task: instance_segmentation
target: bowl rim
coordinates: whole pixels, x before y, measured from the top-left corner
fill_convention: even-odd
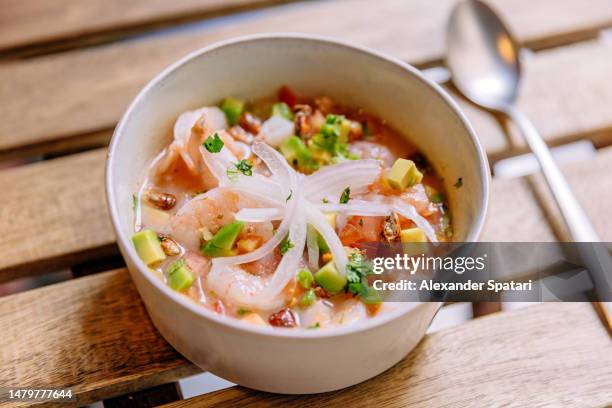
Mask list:
[[[191,52],[165,68],[145,85],[134,98],[122,116],[115,129],[108,148],[105,170],[105,184],[107,205],[117,240],[124,254],[145,278],[158,290],[188,311],[200,317],[234,330],[270,337],[304,339],[337,337],[361,332],[384,325],[417,308],[421,303],[408,303],[409,307],[398,307],[366,321],[346,326],[333,327],[322,330],[295,329],[286,330],[265,326],[258,326],[242,322],[237,319],[218,315],[198,305],[183,295],[174,291],[166,285],[156,276],[148,272],[148,268],[137,255],[128,237],[120,233],[119,210],[115,204],[116,200],[112,183],[114,177],[114,152],[117,148],[118,142],[133,111],[148,95],[152,89],[185,64],[216,49],[253,42],[276,40],[287,40],[304,41],[336,46],[372,56],[384,63],[398,66],[430,88],[449,106],[468,133],[474,152],[478,158],[480,171],[483,176],[480,181],[482,198],[479,204],[481,210],[469,229],[466,242],[476,241],[481,233],[486,217],[488,207],[490,188],[490,177],[488,160],[483,148],[466,116],[457,104],[440,85],[427,78],[416,68],[401,60],[365,46],[325,36],[310,34],[282,32],[272,32],[241,36],[213,43]]]

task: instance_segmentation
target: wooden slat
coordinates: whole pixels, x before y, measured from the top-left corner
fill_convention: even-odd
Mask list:
[[[99,400],[170,382],[200,371],[187,362],[162,339],[150,321],[143,305],[125,269],[120,269],[25,292],[0,299],[0,382],[3,386],[26,387],[36,387],[47,386],[72,388],[77,395],[79,406]]]
[[[398,407],[502,406],[515,407],[540,407],[549,406],[582,407],[607,406],[612,403],[612,344],[606,332],[588,303],[535,305],[517,312],[497,314],[474,320],[459,326],[426,336],[413,352],[393,368],[373,379],[341,391],[305,396],[290,396],[257,392],[238,386],[167,405],[174,408],[239,406],[244,407],[284,406],[303,407],[369,407],[373,406]]]
[[[87,35],[96,34],[112,30],[124,30],[131,27],[140,27],[165,21],[188,19],[253,7],[259,5],[277,3],[282,0],[177,0],[170,1],[162,0],[91,0],[87,1],[77,0],[40,0],[36,1],[2,0],[0,4],[0,49],[20,47],[36,43],[54,41]]]
[[[0,183],[4,191],[0,208],[0,271],[0,281],[70,265],[88,259],[105,256],[114,253],[114,236],[106,208],[103,182],[104,172],[105,148],[94,151],[0,171]]]
[[[612,198],[612,184],[611,180],[612,170],[612,146],[599,151],[593,160],[585,162],[574,163],[561,167],[579,201],[589,216],[597,233],[603,242],[612,242],[612,217],[610,213]],[[529,177],[534,192],[534,196],[539,202],[543,212],[547,215],[549,224],[559,239],[565,241],[571,241],[560,214],[549,192],[542,176]]]
[[[0,123],[0,152],[30,145],[111,128],[136,92],[163,67],[190,51],[214,41],[243,34],[266,31],[283,31],[290,27],[292,31],[317,33],[334,36],[371,46],[417,64],[430,64],[440,59],[443,48],[444,25],[453,0],[427,1],[381,0],[367,14],[363,12],[363,0],[332,1],[291,4],[241,18],[238,24],[220,28],[216,24],[185,32],[158,36],[101,47],[4,64],[0,65],[0,113],[4,119]],[[560,29],[557,22],[570,20],[563,13],[572,11],[571,22],[595,17],[604,21],[612,13],[602,0],[591,0],[592,7],[601,11],[595,14],[587,5],[575,11],[574,0],[536,2],[530,7],[507,7],[508,2],[500,2],[498,8],[509,20],[518,22],[528,19],[535,26],[528,29],[517,23],[518,35],[523,38],[522,30],[527,30],[532,38],[548,38],[550,28],[557,35]],[[575,80],[566,85],[566,89],[581,97],[575,98],[574,104],[588,109],[590,99],[578,92],[582,78],[600,82],[600,100],[612,102],[612,91],[602,75],[610,66],[608,55],[610,47],[602,44],[581,54],[582,59],[590,64],[558,64],[555,58],[544,56],[539,64],[546,67],[537,71],[529,83],[538,83],[540,76],[562,78],[573,74]],[[607,120],[599,115],[583,126],[590,131],[607,129]],[[547,93],[551,98],[560,97],[552,87]],[[550,18],[549,9],[555,9],[558,20]],[[564,130],[562,135],[548,134],[551,139],[568,136]],[[502,149],[497,140],[491,143],[497,150]],[[380,21],[384,21],[385,29],[380,30]]]

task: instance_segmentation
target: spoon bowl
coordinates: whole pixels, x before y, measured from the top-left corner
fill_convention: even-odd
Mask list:
[[[513,104],[516,98],[520,77],[519,47],[504,24],[488,6],[480,1],[474,0],[459,3],[452,12],[449,21],[446,40],[448,49],[446,61],[451,73],[455,86],[471,101],[486,108],[499,111],[505,111],[507,107]]]

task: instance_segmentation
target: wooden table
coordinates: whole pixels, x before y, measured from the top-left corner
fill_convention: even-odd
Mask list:
[[[73,388],[81,405],[105,399],[108,406],[126,406],[153,393],[169,396],[148,400],[172,402],[179,396],[163,385],[200,371],[175,352],[155,331],[120,259],[106,209],[103,187],[103,168],[107,144],[115,124],[133,96],[157,71],[188,52],[217,40],[254,32],[287,30],[328,35],[375,47],[425,69],[438,66],[443,57],[444,23],[455,0],[342,0],[287,2],[268,0],[89,0],[0,0],[0,187],[0,282],[15,282],[19,279],[70,268],[72,280],[0,298],[0,386]],[[172,404],[176,406],[276,405],[325,406],[602,406],[612,404],[612,342],[589,304],[541,304],[514,312],[499,312],[425,337],[416,350],[395,367],[374,379],[340,392],[310,396],[277,396],[236,387]],[[525,79],[518,102],[552,146],[589,139],[598,150],[593,156],[562,167],[604,240],[612,242],[612,146],[612,97],[612,41],[599,31],[612,25],[612,0],[490,0],[525,45],[532,50],[525,58]],[[540,176],[522,178],[494,178],[491,206],[483,241],[547,241],[568,239]],[[458,98],[472,121],[493,163],[526,151],[514,128]]]

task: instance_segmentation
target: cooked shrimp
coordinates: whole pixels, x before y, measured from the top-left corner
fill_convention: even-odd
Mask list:
[[[383,145],[376,143],[363,141],[359,141],[351,144],[349,148],[350,152],[358,155],[362,159],[376,159],[382,162],[385,167],[391,167],[397,158],[388,148]]]
[[[165,233],[171,236],[186,249],[197,251],[200,247],[202,239],[208,235],[212,235],[222,227],[235,219],[234,214],[241,208],[258,206],[257,200],[243,193],[237,192],[227,188],[215,188],[188,201],[170,220],[165,229]],[[253,224],[247,224],[244,230],[261,237],[264,242],[272,236],[272,224],[268,222]]]

